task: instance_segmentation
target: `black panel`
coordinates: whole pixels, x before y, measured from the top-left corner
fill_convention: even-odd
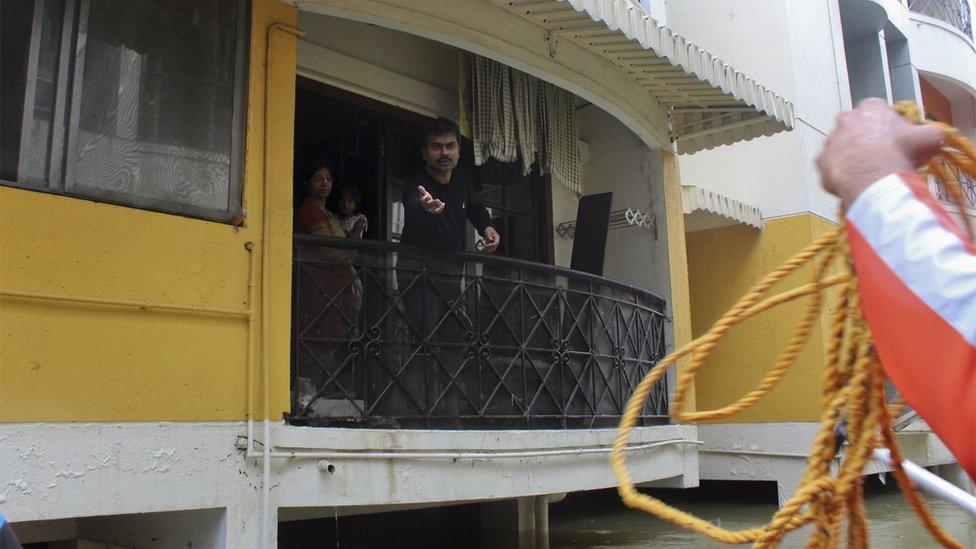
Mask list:
[[[578,208],[571,263],[571,269],[602,276],[612,199],[612,193],[602,193],[581,197]]]

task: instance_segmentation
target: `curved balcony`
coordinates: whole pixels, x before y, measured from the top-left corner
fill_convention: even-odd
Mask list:
[[[910,11],[940,20],[952,26],[973,40],[971,21],[971,9],[967,0],[908,0],[907,6]]]
[[[562,268],[476,253],[442,253],[398,244],[296,235],[294,239],[291,424],[354,427],[481,429],[485,428],[534,429],[607,427],[617,424],[632,389],[664,354],[665,301],[647,291],[603,278]],[[642,411],[641,425],[663,424],[668,422],[666,387],[660,382]]]

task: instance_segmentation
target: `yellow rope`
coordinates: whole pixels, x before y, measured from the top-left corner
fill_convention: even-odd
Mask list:
[[[611,457],[623,502],[629,507],[642,510],[678,526],[729,544],[753,543],[755,547],[775,547],[787,533],[809,523],[815,526],[807,547],[839,547],[842,522],[847,521],[847,546],[867,547],[868,533],[863,497],[863,469],[876,447],[889,447],[899,487],[933,537],[945,547],[963,547],[941,530],[900,465],[903,458],[894,434],[884,386],[887,379],[874,350],[873,339],[858,306],[857,278],[852,270],[846,235],[841,226],[827,233],[759,281],[703,335],[664,358],[638,385],[625,409]],[[823,294],[832,287],[837,293],[827,350],[823,384],[821,424],[816,434],[807,466],[796,493],[775,514],[767,525],[745,530],[729,531],[637,491],[625,465],[624,451],[639,414],[654,385],[677,360],[689,356],[691,362],[678,379],[672,406],[672,417],[676,422],[691,423],[726,419],[752,406],[774,388],[794,363],[820,313]],[[684,412],[685,396],[711,351],[735,325],[774,306],[808,296],[808,304],[783,353],[756,387],[734,403],[716,410]],[[976,147],[953,128],[944,124],[935,123],[947,136],[941,149],[920,172],[939,178],[953,202],[963,204],[962,186],[948,165],[976,179]],[[813,282],[771,297],[765,296],[771,287],[812,260],[815,264]],[[848,442],[835,473],[831,475],[831,464],[837,456],[835,432],[841,419],[847,422]],[[916,104],[900,102],[895,108],[912,123],[922,123]],[[968,233],[973,234],[968,218],[962,216]]]

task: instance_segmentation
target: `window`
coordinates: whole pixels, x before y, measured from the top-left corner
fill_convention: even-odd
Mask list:
[[[247,10],[243,0],[174,0],[143,2],[120,0],[2,0],[2,49],[3,81],[0,174],[5,184],[220,221],[231,221],[241,214],[242,147],[247,29]]]
[[[544,230],[549,218],[545,212],[545,193],[549,183],[534,171],[528,175],[523,175],[521,162],[505,163],[490,158],[483,166],[474,168],[473,177],[475,192],[488,209],[501,237],[501,242],[497,253],[503,256],[537,262],[549,262],[545,241],[548,236]],[[483,238],[479,235],[475,235],[476,247],[481,250]]]

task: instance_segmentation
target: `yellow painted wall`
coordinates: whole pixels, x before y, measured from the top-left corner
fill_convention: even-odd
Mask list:
[[[255,300],[254,399],[256,416],[277,419],[289,408],[293,122],[296,50],[294,36],[275,33],[266,63],[266,32],[272,22],[296,24],[297,8],[277,0],[253,0],[245,142],[244,205],[249,214],[245,228],[0,186],[0,294],[24,292],[92,300],[123,301],[242,311],[248,308],[248,242],[255,242],[256,288],[267,287],[266,306]],[[247,407],[247,322],[241,319],[122,309],[47,300],[25,300],[7,295],[0,300],[0,421],[191,421],[244,419]],[[632,128],[647,138],[660,132],[661,110],[646,95],[621,93],[635,85],[603,61],[569,43],[563,44],[564,60],[552,61],[546,43],[512,32],[514,43],[458,26],[459,39],[548,70],[555,77],[574,81],[588,74],[584,88],[592,88],[618,114],[643,123]],[[679,345],[689,339],[689,307],[678,172],[674,156],[665,153],[666,192],[675,338]],[[392,1],[388,4],[358,0],[352,4],[364,13],[390,19],[391,25],[422,29],[442,20],[470,21],[470,14],[449,3]],[[270,70],[270,105],[271,165],[264,169],[265,69]],[[261,411],[261,368],[266,365],[271,382],[269,410]],[[269,221],[266,243],[262,226],[265,171],[268,179]],[[493,22],[511,15],[497,7],[476,5]],[[261,321],[267,325],[267,353],[262,353]],[[267,274],[260,269],[264,249],[270,253]],[[530,25],[514,18],[513,25]]]
[[[689,250],[685,239],[681,181],[678,160],[675,154],[668,151],[662,151],[662,168],[664,179],[667,237],[671,292],[669,307],[672,318],[674,333],[674,344],[676,349],[690,342],[693,334],[692,320],[694,315],[690,298],[691,293],[689,272],[690,264]],[[697,406],[696,390],[693,385],[685,400],[685,411],[695,411]],[[682,361],[677,366],[677,373],[681,373],[685,370],[686,362]]]
[[[263,125],[265,31],[272,21],[294,24],[298,10],[276,0],[256,0],[253,4],[247,118],[244,199],[249,217],[245,228],[6,187],[0,188],[0,292],[28,292],[94,299],[133,301],[235,310],[247,309],[248,255],[245,242],[256,242],[255,259],[260,268],[264,129]],[[0,302],[0,422],[53,421],[240,420],[246,416],[247,321],[237,318],[223,318],[13,299],[8,294]],[[293,37],[275,37],[269,63],[273,72],[271,125],[274,163],[269,167],[271,218],[269,237],[268,354],[273,389],[269,417],[278,418],[288,409],[292,161],[295,49]],[[256,405],[260,405],[260,383],[255,385]],[[254,335],[260,351],[260,331]]]
[[[692,329],[695,337],[700,336],[762,276],[777,267],[834,224],[810,213],[767,221],[763,231],[740,225],[693,232],[686,235],[691,303]],[[698,410],[714,409],[733,402],[754,387],[780,354],[800,317],[805,302],[792,302],[749,320],[736,327],[717,348],[698,376],[696,390]],[[825,345],[824,339],[828,316],[825,311],[794,366],[775,389],[753,408],[727,421],[746,422],[816,421],[820,416],[819,402]],[[773,288],[774,293],[808,282],[813,273],[811,267],[805,267]]]

